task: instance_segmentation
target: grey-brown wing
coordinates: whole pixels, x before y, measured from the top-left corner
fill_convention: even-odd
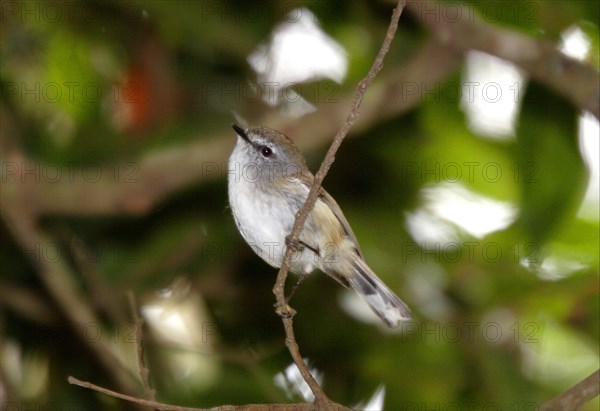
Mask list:
[[[364,258],[356,237],[352,230],[350,225],[344,216],[342,211],[337,203],[330,194],[326,192],[322,187],[319,193],[319,197],[322,201],[328,205],[342,225],[349,238],[353,241],[357,252],[361,258],[365,259]]]
[[[328,193],[321,187],[319,191],[318,199],[324,202],[332,211],[338,220],[341,224],[348,237],[351,239],[355,246],[357,252],[360,257],[364,259],[364,257],[361,250],[356,237],[352,230],[341,209],[337,203],[332,196]],[[301,176],[300,179],[302,183],[306,185],[309,191],[314,179],[314,178],[311,174],[309,179],[307,176]]]

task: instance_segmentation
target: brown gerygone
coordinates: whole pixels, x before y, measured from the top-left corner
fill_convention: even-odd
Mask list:
[[[292,229],[297,213],[307,199],[314,177],[309,170],[301,153],[287,136],[272,129],[261,127],[252,127],[245,129],[233,124],[238,138],[228,164],[228,191],[230,204],[237,227],[246,241],[263,260],[277,268],[281,266],[288,236]],[[296,246],[296,251],[290,261],[290,271],[305,275],[318,268],[346,287],[352,287],[358,294],[389,327],[396,327],[401,320],[411,319],[410,309],[375,274],[366,264],[354,233],[335,200],[321,187],[316,202],[306,221]]]

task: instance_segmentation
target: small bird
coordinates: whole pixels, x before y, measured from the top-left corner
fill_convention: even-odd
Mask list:
[[[234,124],[232,126],[238,137],[228,164],[228,189],[229,201],[236,225],[245,240],[261,258],[273,267],[280,268],[288,241],[297,213],[305,202],[314,179],[300,151],[287,136],[277,131],[263,127],[251,127],[244,129]],[[351,287],[389,327],[397,327],[401,321],[411,319],[410,309],[376,275],[367,265],[354,233],[335,200],[321,187],[316,202],[303,227],[290,262],[290,271],[296,274],[306,275],[318,268],[346,287]]]

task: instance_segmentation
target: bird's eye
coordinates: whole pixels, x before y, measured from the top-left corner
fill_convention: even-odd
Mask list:
[[[261,149],[261,154],[265,157],[270,157],[273,153],[271,149],[269,147],[263,146]]]

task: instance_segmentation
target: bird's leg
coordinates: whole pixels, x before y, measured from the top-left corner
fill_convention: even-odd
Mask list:
[[[288,234],[285,239],[285,243],[288,248],[295,252],[300,250],[300,252],[304,250],[304,243],[303,243],[298,239],[293,239]]]

